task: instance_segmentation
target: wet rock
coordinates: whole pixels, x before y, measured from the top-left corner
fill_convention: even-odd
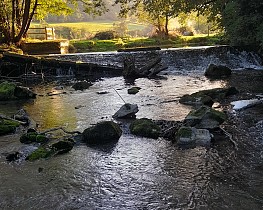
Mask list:
[[[118,118],[135,118],[136,116],[136,114],[139,110],[137,105],[135,104],[131,104],[127,103],[123,105],[113,116],[113,118],[117,119]]]
[[[212,107],[204,106],[203,106],[198,109],[190,112],[186,117],[184,121],[185,121],[186,125],[193,127],[207,129],[214,129],[219,127],[219,125],[223,123],[226,119],[226,114],[224,114],[224,113],[211,108]]]
[[[205,76],[213,79],[219,79],[221,78],[230,76],[232,73],[231,69],[228,68],[228,67],[221,65],[210,64],[208,68],[207,68],[205,72]]]
[[[26,158],[26,160],[30,161],[34,161],[42,158],[47,158],[53,155],[54,152],[49,148],[41,147],[40,147],[34,151],[29,155]]]
[[[162,129],[151,120],[146,118],[141,118],[143,119],[138,119],[133,121],[129,127],[132,134],[139,136],[156,139],[160,136],[161,130]]]
[[[12,162],[10,161],[15,161],[19,159],[21,155],[19,152],[13,152],[15,153],[11,153],[6,156],[6,160]]]
[[[25,123],[25,125],[29,125],[30,123],[30,119],[28,115],[24,109],[20,109],[16,114],[14,114],[13,118],[16,120],[20,121]]]
[[[48,142],[49,140],[45,135],[39,134],[36,132],[28,132],[30,133],[23,134],[20,138],[20,142],[25,144],[36,143],[40,143],[42,144]]]
[[[134,95],[138,93],[141,88],[139,87],[133,87],[129,89],[128,90],[128,94],[133,94]]]
[[[212,106],[214,102],[214,101],[218,101],[222,100],[228,96],[237,94],[239,92],[235,87],[231,87],[229,88],[217,88],[206,90],[202,90],[197,92],[190,95],[187,94],[182,96],[179,101],[180,103],[190,105],[203,105]]]
[[[51,145],[52,149],[57,153],[55,154],[63,154],[69,152],[71,150],[72,150],[73,147],[75,143],[73,139],[65,139],[67,140],[63,140],[55,143]]]
[[[111,142],[118,141],[121,135],[122,135],[122,131],[119,125],[111,121],[105,121],[101,122],[96,124],[96,125],[89,128],[85,129],[82,135],[82,137],[83,141],[90,145],[94,145],[105,144]]]
[[[181,127],[178,131],[176,135],[175,139],[178,145],[185,146],[193,145],[196,146],[196,145],[205,146],[210,144],[212,138],[212,134],[206,129],[197,129],[193,127]]]
[[[5,81],[0,84],[0,100],[4,101],[5,100],[25,99],[35,98],[36,96],[37,95],[26,87],[18,86],[16,84],[9,82]]]
[[[9,134],[15,132],[17,127],[21,124],[19,122],[7,119],[2,119],[0,116],[0,136],[3,135]]]
[[[30,88],[20,86],[16,86],[14,92],[14,96],[19,99],[29,99],[36,98],[36,95],[38,95],[29,89]]]
[[[76,90],[82,90],[82,91],[89,88],[91,85],[92,87],[92,83],[85,81],[81,81],[76,83],[71,87],[74,88]]]

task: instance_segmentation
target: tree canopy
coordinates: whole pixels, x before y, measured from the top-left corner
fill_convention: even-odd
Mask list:
[[[97,15],[101,14],[107,10],[105,4],[102,0],[1,0],[0,5],[0,38],[2,38],[2,41],[6,43],[15,43],[18,45],[23,37],[25,36],[30,26],[33,17],[40,19],[42,19],[49,14],[62,15],[67,15],[72,13],[79,2],[83,4],[85,12],[89,14]]]

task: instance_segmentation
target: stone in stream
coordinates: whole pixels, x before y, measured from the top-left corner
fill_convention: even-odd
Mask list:
[[[123,105],[112,117],[116,119],[120,118],[124,119],[125,118],[135,118],[136,116],[136,114],[139,110],[137,105],[135,104],[131,104],[127,103]]]
[[[227,117],[225,113],[218,111],[210,107],[206,106],[203,106],[198,109],[190,112],[186,117],[184,121],[186,125],[193,127],[207,129],[213,129],[218,128],[220,124],[221,124],[225,121]]]
[[[134,95],[138,93],[141,88],[139,87],[133,87],[129,89],[128,90],[128,94],[133,94]]]
[[[28,99],[35,98],[36,96],[36,94],[29,89],[29,88],[16,85],[15,83],[5,81],[1,83],[0,84],[0,101],[13,100],[24,99]]]
[[[156,139],[160,136],[161,132],[161,128],[151,120],[146,118],[141,118],[143,119],[138,119],[133,121],[130,126],[130,130],[132,134],[143,137],[151,138]]]
[[[231,69],[228,68],[228,67],[221,65],[210,64],[208,68],[207,68],[205,72],[205,76],[213,79],[219,79],[221,78],[230,76],[232,73]]]
[[[193,127],[184,127],[184,126],[180,128],[177,133],[175,139],[178,145],[183,146],[192,146],[190,145],[197,146],[195,145],[204,146],[208,146],[210,143],[213,136],[207,129],[197,129]]]
[[[71,87],[74,88],[76,90],[81,90],[82,91],[89,88],[91,85],[92,87],[92,83],[85,81],[81,81],[76,83]]]
[[[5,119],[1,118],[1,115],[0,117],[0,136],[3,135],[9,134],[15,132],[17,127],[21,124],[20,123],[16,121],[14,121],[10,119]]]
[[[179,101],[180,103],[190,105],[203,105],[212,106],[214,102],[214,101],[218,101],[222,100],[228,96],[237,94],[239,91],[234,87],[231,87],[227,88],[217,88],[205,90],[202,90],[189,95],[187,94],[182,96]]]
[[[84,130],[82,134],[82,140],[88,144],[89,145],[98,145],[105,144],[118,141],[122,134],[122,131],[119,125],[118,124],[111,121],[102,121],[104,122],[100,122],[95,125]]]

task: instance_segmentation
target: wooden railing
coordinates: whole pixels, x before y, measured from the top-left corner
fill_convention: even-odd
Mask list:
[[[42,28],[38,27],[40,28],[29,28],[28,35],[28,36],[32,35],[35,36],[40,35],[41,39],[52,40],[56,39],[55,38],[55,29],[53,28],[44,27]]]

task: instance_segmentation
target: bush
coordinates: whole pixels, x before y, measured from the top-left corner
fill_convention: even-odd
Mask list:
[[[103,31],[105,32],[100,32],[96,33],[94,37],[95,39],[104,40],[109,40],[113,39],[117,37],[116,33],[113,31]]]

